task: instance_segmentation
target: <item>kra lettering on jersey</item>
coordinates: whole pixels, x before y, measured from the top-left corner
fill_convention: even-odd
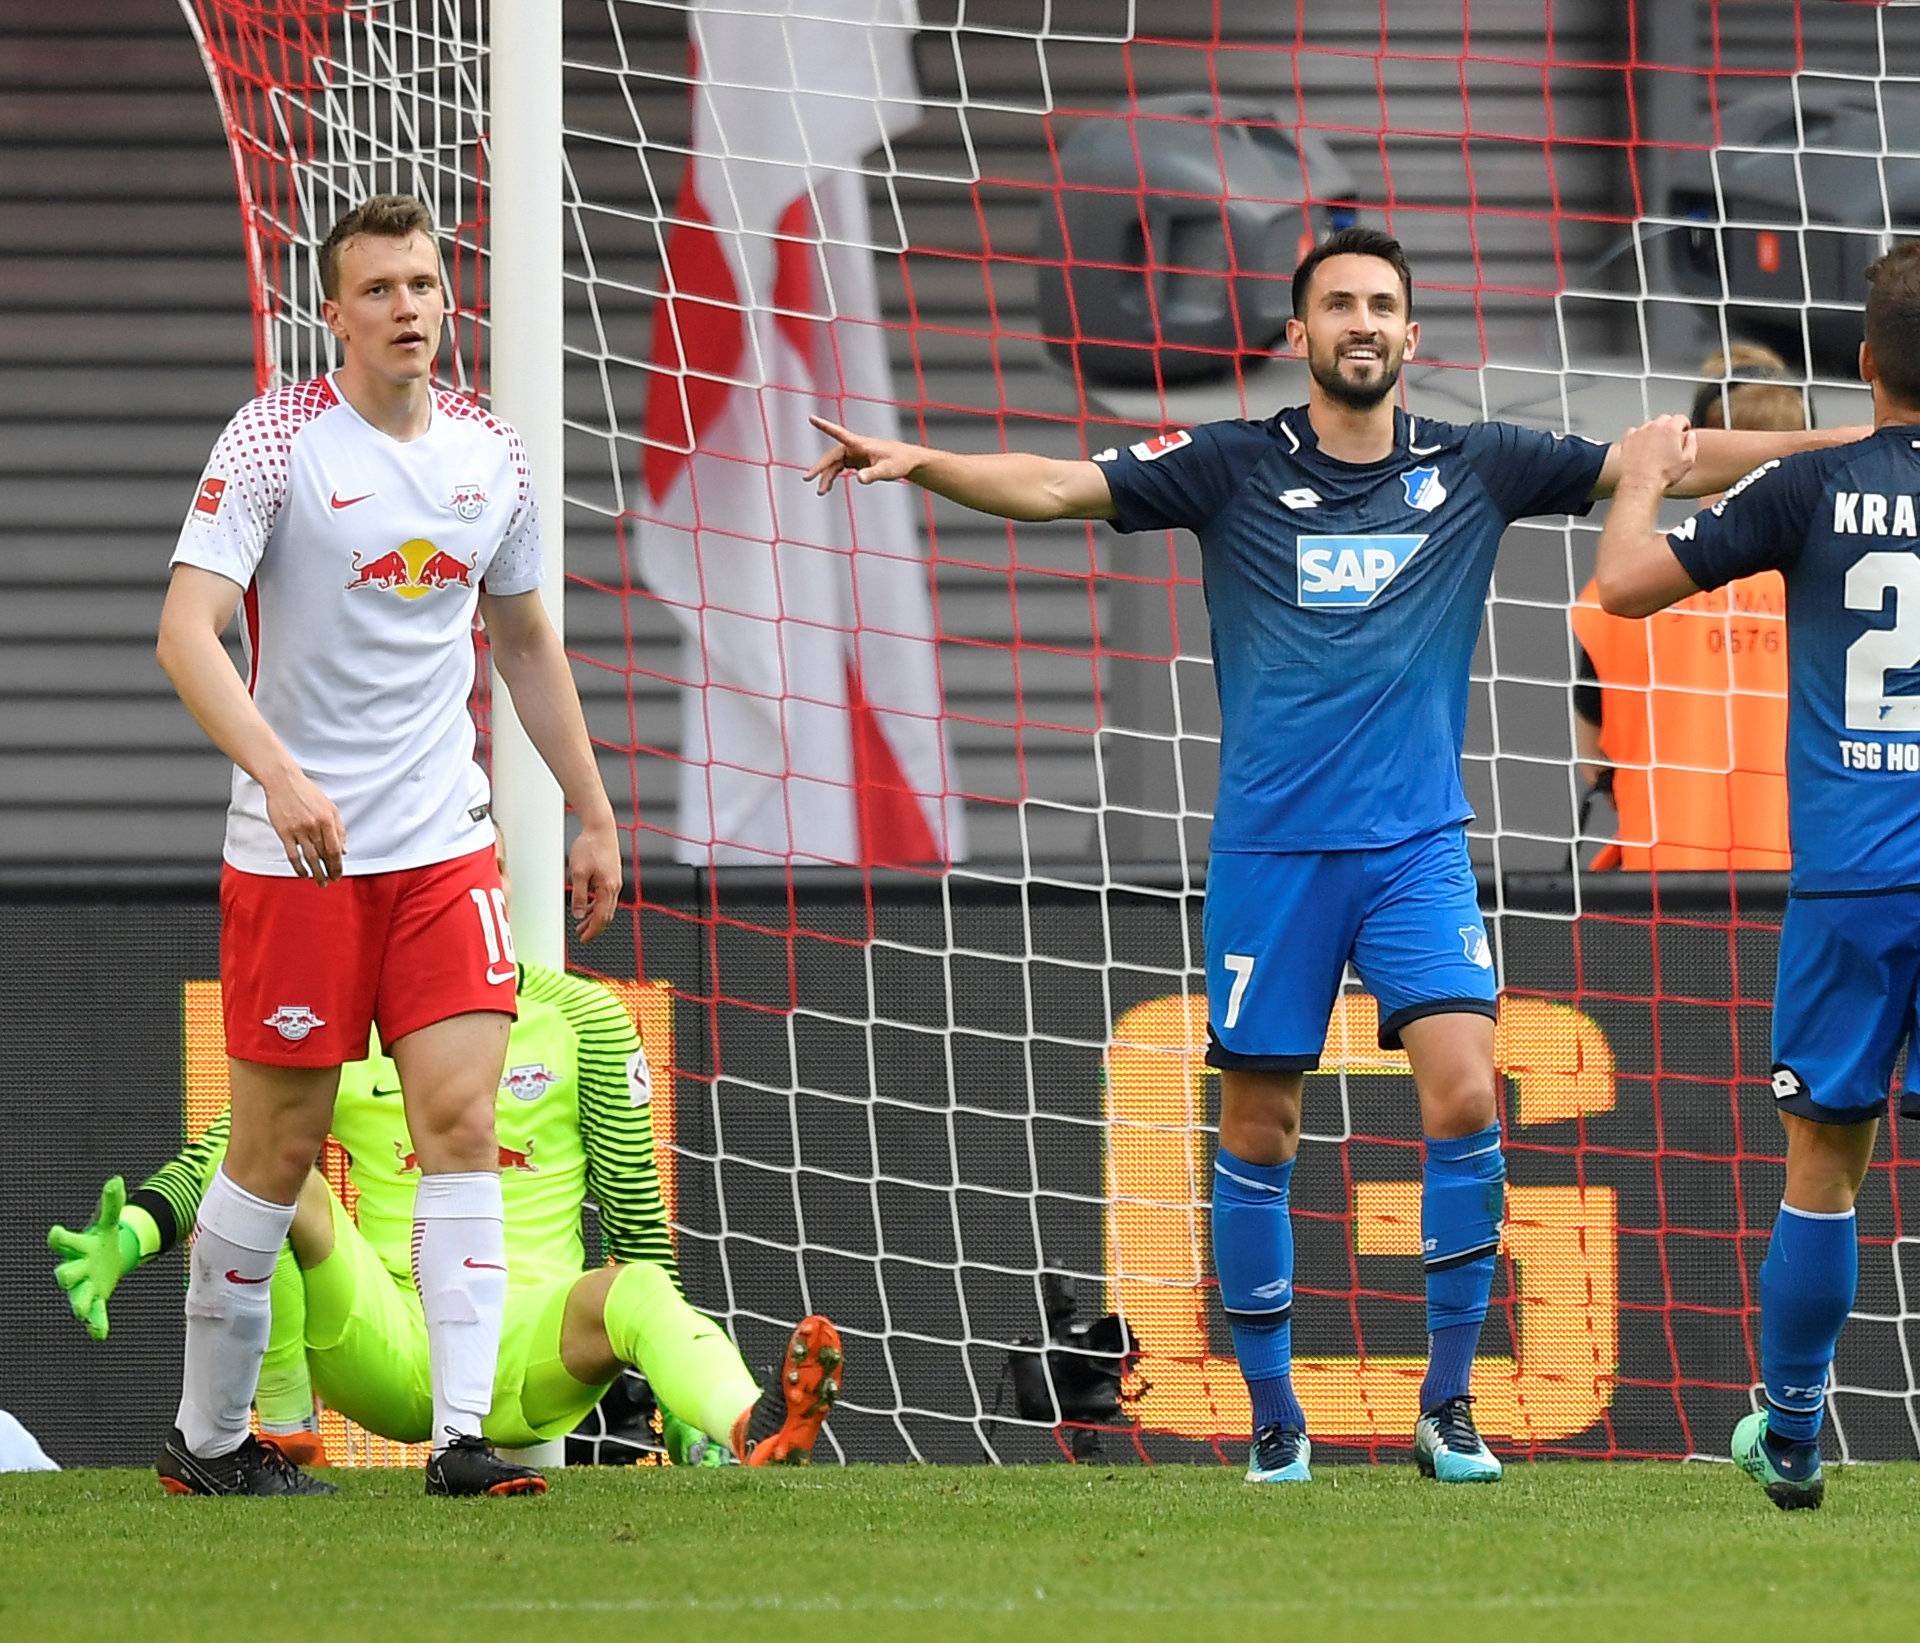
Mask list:
[[[1839,491],[1833,495],[1832,533],[1912,538],[1920,535],[1920,518],[1916,515],[1915,496],[1905,493],[1889,496],[1883,493]]]
[[[1304,608],[1354,609],[1368,607],[1410,561],[1427,538],[1424,534],[1342,536],[1301,535],[1297,544],[1297,602]]]

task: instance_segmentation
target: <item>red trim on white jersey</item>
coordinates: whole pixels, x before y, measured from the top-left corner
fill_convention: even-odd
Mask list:
[[[256,580],[249,582],[243,596],[243,618],[248,665],[247,689],[251,697],[255,692],[259,672],[260,650],[260,622],[258,584]]]
[[[509,536],[519,529],[534,498],[530,466],[521,437],[513,427],[474,400],[450,389],[439,389],[434,393],[435,412],[452,418],[477,421],[493,432],[507,439],[514,464],[518,489],[513,517],[508,529]]]

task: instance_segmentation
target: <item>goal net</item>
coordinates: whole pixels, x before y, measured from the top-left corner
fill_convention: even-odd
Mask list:
[[[850,1374],[830,1447],[857,1459],[1238,1458],[1250,1416],[1216,1298],[1206,1227],[1218,1081],[1207,1072],[1198,919],[1219,736],[1194,544],[1079,525],[1000,525],[896,486],[818,500],[801,475],[823,445],[808,415],[945,446],[1082,456],[1217,416],[1262,416],[1305,396],[1298,369],[1274,356],[1298,249],[1348,220],[1387,227],[1409,247],[1425,337],[1406,403],[1443,420],[1497,417],[1604,437],[1662,410],[1732,411],[1744,366],[1701,362],[1746,341],[1824,422],[1863,418],[1851,361],[1864,268],[1893,235],[1920,231],[1920,33],[1911,11],[1817,0],[1348,6],[1210,0],[566,0],[566,485],[568,641],[633,864],[631,913],[576,965],[661,994],[650,1028],[658,1135],[689,1293],[764,1364],[794,1316],[825,1310],[847,1333]],[[1751,820],[1777,797],[1779,602],[1701,606],[1678,674],[1639,631],[1612,651],[1576,620],[1596,527],[1552,518],[1513,528],[1475,664],[1466,765],[1475,853],[1506,989],[1497,1042],[1511,1180],[1504,1251],[1476,1383],[1480,1429],[1511,1455],[1679,1456],[1720,1451],[1757,1378],[1756,1282],[1781,1179],[1767,1034],[1785,845]],[[335,214],[376,189],[418,192],[443,224],[457,312],[445,380],[487,394],[490,248],[522,229],[489,213],[488,47],[479,0],[187,0],[228,125],[246,230],[262,385],[326,367],[314,249]],[[1424,1346],[1416,1111],[1405,1059],[1376,1049],[1377,1007],[1350,982],[1309,1090],[1296,1194],[1298,1383],[1317,1447],[1366,1457],[1408,1442]],[[1831,1441],[1854,1458],[1920,1455],[1911,1162],[1889,1129],[1863,1196],[1860,1309],[1841,1347]],[[1641,720],[1593,747],[1580,725],[1613,712]],[[1588,768],[1606,765],[1618,811],[1587,802]]]

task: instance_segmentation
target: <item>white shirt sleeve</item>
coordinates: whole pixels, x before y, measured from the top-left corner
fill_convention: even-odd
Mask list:
[[[244,588],[251,583],[287,496],[292,419],[276,413],[277,394],[253,399],[234,416],[214,446],[169,563],[190,565],[217,573]]]
[[[495,596],[511,596],[532,591],[542,586],[544,562],[537,501],[525,448],[517,431],[508,429],[509,448],[518,486],[516,507],[502,541],[481,581],[486,592]]]

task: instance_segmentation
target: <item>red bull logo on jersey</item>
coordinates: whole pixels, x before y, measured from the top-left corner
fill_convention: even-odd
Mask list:
[[[360,551],[353,554],[352,577],[345,586],[350,591],[362,588],[378,588],[410,601],[447,586],[472,587],[473,564],[447,552],[428,539],[414,539],[363,561]]]
[[[501,1081],[500,1088],[507,1091],[521,1102],[537,1101],[553,1083],[558,1082],[559,1076],[542,1063],[509,1067]]]
[[[538,1167],[533,1161],[535,1139],[529,1136],[524,1149],[498,1145],[498,1168],[502,1171],[512,1170],[529,1173],[538,1173]],[[407,1149],[397,1138],[393,1143],[396,1156],[396,1171],[403,1175],[420,1173],[418,1151]]]
[[[1297,602],[1302,608],[1357,609],[1369,607],[1406,566],[1428,538],[1423,534],[1397,535],[1387,534],[1362,536],[1302,535],[1297,540]]]

